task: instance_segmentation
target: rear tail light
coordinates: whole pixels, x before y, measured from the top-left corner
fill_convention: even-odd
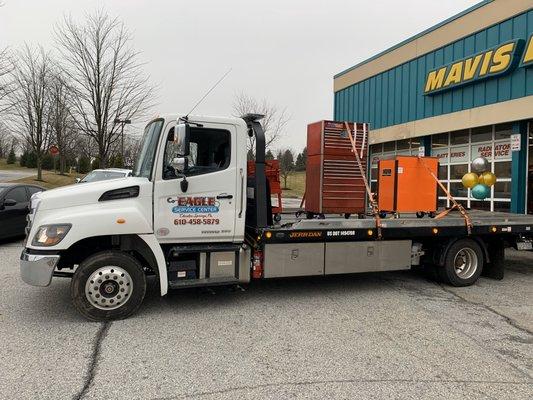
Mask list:
[[[260,251],[254,251],[252,263],[252,278],[255,279],[259,279],[263,277],[263,253]]]

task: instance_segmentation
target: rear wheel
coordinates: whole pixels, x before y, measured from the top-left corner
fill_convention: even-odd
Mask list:
[[[144,298],[146,290],[146,278],[142,267],[136,259],[127,253],[116,251],[106,251],[96,254],[83,261],[74,273],[71,284],[71,296],[75,307],[85,318],[95,321],[104,321],[127,318],[139,308]]]
[[[474,284],[478,279],[481,274],[483,267],[483,254],[479,245],[474,241],[470,239],[461,239],[450,246],[445,257],[444,267],[440,269],[440,277],[447,283],[454,286],[468,286]]]

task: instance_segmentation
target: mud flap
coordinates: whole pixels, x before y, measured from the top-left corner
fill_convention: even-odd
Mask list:
[[[504,279],[504,262],[505,258],[504,245],[502,241],[490,241],[486,246],[489,258],[488,262],[485,263],[482,273],[482,276],[493,279],[500,280]]]

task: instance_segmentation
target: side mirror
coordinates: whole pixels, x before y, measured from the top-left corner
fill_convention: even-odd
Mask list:
[[[187,170],[188,162],[187,158],[183,157],[177,157],[172,160],[171,164],[174,169],[181,173],[183,173]]]
[[[11,206],[15,206],[17,203],[18,202],[12,199],[5,199],[3,203],[3,205],[9,207]]]
[[[175,126],[174,131],[173,140],[176,144],[177,156],[184,157],[188,157],[190,150],[189,142],[190,138],[190,128],[189,124],[179,123]]]

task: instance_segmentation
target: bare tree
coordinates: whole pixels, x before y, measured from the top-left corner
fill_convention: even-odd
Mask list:
[[[11,74],[14,87],[8,96],[13,118],[14,131],[18,132],[31,150],[35,153],[37,164],[37,180],[42,180],[42,159],[48,147],[51,131],[51,122],[49,116],[50,97],[48,93],[52,76],[51,66],[52,62],[48,53],[41,47],[35,49],[26,45],[22,51],[18,52],[16,64]]]
[[[264,115],[264,117],[261,121],[266,137],[266,149],[269,149],[280,137],[290,119],[285,108],[280,109],[276,106],[269,103],[264,99],[260,101],[244,93],[241,93],[235,96],[233,107],[233,113],[235,117],[241,117],[248,113],[252,113]],[[248,146],[248,154],[255,155],[255,137],[251,137]]]
[[[101,167],[106,167],[111,148],[120,138],[120,124],[114,124],[115,119],[132,119],[140,117],[152,106],[155,88],[149,84],[148,78],[142,71],[143,64],[138,61],[139,54],[130,47],[131,36],[122,22],[115,18],[111,18],[102,10],[86,17],[85,21],[78,23],[68,16],[55,29],[56,42],[63,60],[63,73],[71,83],[73,94],[72,109],[78,128],[91,137],[98,147],[98,156]]]
[[[9,130],[8,126],[2,121],[0,121],[0,158],[6,158],[11,148],[16,144],[13,136]]]
[[[56,70],[51,78],[50,87],[48,94],[50,96],[49,103],[49,110],[54,144],[58,147],[59,153],[59,168],[60,174],[65,174],[66,159],[73,149],[76,141],[76,136],[77,130],[75,126],[75,122],[70,112],[70,104],[72,104],[73,99],[67,83],[57,70]]]
[[[9,94],[12,90],[13,86],[10,79],[10,74],[13,69],[13,64],[7,48],[0,51],[0,112],[5,112],[8,108],[8,104],[6,100]]]

